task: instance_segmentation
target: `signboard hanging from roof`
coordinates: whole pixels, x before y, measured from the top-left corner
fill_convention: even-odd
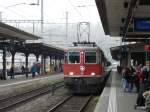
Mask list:
[[[134,18],[134,31],[143,31],[150,32],[150,18]]]
[[[139,0],[139,5],[150,5],[150,0]]]

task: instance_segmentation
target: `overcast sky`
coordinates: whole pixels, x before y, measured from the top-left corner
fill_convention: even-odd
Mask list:
[[[68,22],[71,23],[77,24],[79,22],[88,22],[93,23],[94,27],[91,30],[92,35],[91,40],[95,41],[104,50],[105,54],[110,56],[109,48],[115,45],[119,45],[115,39],[108,36],[105,36],[101,23],[97,8],[95,4],[95,0],[43,0],[44,6],[43,10],[44,12],[44,21],[45,25],[44,26],[44,32],[48,32],[43,35],[47,35],[45,39],[48,42],[57,41],[57,40],[61,42],[65,40],[65,37],[62,35],[65,35],[65,23],[64,25],[64,26],[60,26],[57,24],[56,26],[52,25],[46,26],[47,24],[45,23],[64,23],[66,22],[66,12],[68,12]],[[40,5],[34,5],[30,5],[28,4],[34,3],[38,3],[38,0],[0,0],[0,6],[1,18],[4,20],[40,20],[41,18],[41,9]],[[69,34],[68,41],[75,39],[77,34],[74,33],[78,32],[74,30],[76,30],[76,25],[69,25],[68,36]],[[28,26],[22,26],[26,24],[20,24],[20,28],[24,28],[28,30],[25,31],[30,31],[31,34],[32,32],[32,25]],[[35,25],[36,28],[35,31],[40,32],[37,30],[39,26]],[[56,34],[57,32],[60,36],[55,37],[54,35],[58,35]],[[39,2],[41,5],[41,0],[39,0]]]
[[[95,4],[95,0],[43,0],[44,6],[44,21],[47,22],[65,22],[65,12],[68,12],[69,14],[68,16],[69,22],[79,22],[83,21],[94,22],[100,21],[97,9]],[[37,0],[0,0],[0,10],[2,13],[2,18],[5,19],[39,19],[39,21],[41,16],[40,9],[41,11],[40,6],[32,5],[27,5],[32,3],[36,3],[39,1]],[[39,0],[40,3],[42,1],[40,0]]]

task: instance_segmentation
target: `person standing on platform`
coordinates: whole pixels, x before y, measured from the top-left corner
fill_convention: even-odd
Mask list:
[[[12,65],[9,72],[11,77],[9,78],[14,79],[14,74],[15,76],[14,70],[14,66]]]
[[[138,66],[137,64],[135,68],[136,73],[135,84],[137,91],[138,93],[140,90],[140,76],[139,78],[141,71],[141,65]]]
[[[129,91],[132,92],[134,86],[135,80],[136,74],[135,76],[135,71],[134,66],[131,66],[130,69],[129,82],[130,83],[129,86]]]
[[[138,75],[140,88],[141,90],[144,85],[144,74],[142,68],[141,69]]]
[[[35,73],[37,72],[37,68],[35,63],[34,62],[31,68],[32,78],[35,78]]]
[[[123,81],[123,86],[124,92],[129,91],[129,75],[130,71],[128,67],[126,66],[125,66],[122,73]]]
[[[22,65],[21,70],[23,75],[25,72],[25,67]]]
[[[37,71],[38,75],[40,75],[40,71],[41,67],[40,63],[37,63],[36,68],[37,66]]]

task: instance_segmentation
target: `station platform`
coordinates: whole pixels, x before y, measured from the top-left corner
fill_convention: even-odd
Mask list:
[[[5,85],[9,84],[19,82],[31,80],[36,79],[38,79],[51,76],[54,75],[59,75],[63,73],[57,72],[55,73],[50,74],[46,74],[42,75],[44,74],[39,75],[35,75],[35,78],[32,78],[32,74],[28,74],[28,78],[27,79],[25,74],[21,75],[23,74],[19,75],[15,75],[15,78],[13,79],[9,78],[11,77],[9,76],[8,75],[6,80],[0,80],[0,86],[4,85],[7,84]]]
[[[112,71],[109,78],[101,95],[94,111],[95,112],[146,112],[143,110],[138,110],[134,109],[134,105],[136,104],[137,94],[136,92],[124,92],[122,86],[122,79],[120,75],[116,71]]]
[[[31,73],[27,79],[25,76],[26,75],[21,75],[23,76],[19,75],[17,76],[16,74],[15,79],[10,79],[9,76],[7,80],[0,80],[0,98],[6,97],[10,95],[15,95],[28,91],[38,88],[44,87],[45,85],[49,85],[55,82],[59,82],[59,81],[63,80],[63,73],[54,73],[50,75],[41,75],[37,76],[34,78],[32,78]]]

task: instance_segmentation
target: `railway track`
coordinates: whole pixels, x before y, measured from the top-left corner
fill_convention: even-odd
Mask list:
[[[71,96],[67,97],[67,98],[63,100],[59,103],[47,111],[50,112],[83,112],[83,111],[89,102],[91,100],[92,96]]]
[[[0,112],[4,112],[11,109],[12,108],[16,106],[20,106],[19,105],[24,103],[27,102],[32,99],[43,95],[51,92],[53,94],[55,90],[62,87],[63,85],[64,87],[64,83],[63,82],[60,82],[56,83],[46,87],[36,89],[31,91],[25,92],[25,93],[14,96],[9,97],[1,99],[0,100]]]

